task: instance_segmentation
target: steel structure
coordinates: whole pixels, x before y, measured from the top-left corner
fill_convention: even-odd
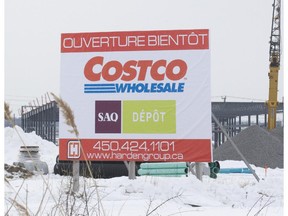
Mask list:
[[[253,124],[256,124],[262,127],[267,127],[267,119],[268,109],[265,103],[257,102],[212,102],[212,112],[223,126],[231,137],[239,133],[243,129]],[[54,101],[41,106],[22,106],[21,126],[25,132],[30,132],[35,131],[35,133],[43,138],[53,142],[57,143],[58,134],[59,116],[59,109],[56,102]],[[216,147],[226,141],[226,139],[223,133],[217,125],[215,121],[211,120],[212,124],[212,137]],[[283,103],[279,103],[277,107],[277,113],[283,113]],[[29,111],[26,109],[29,108]]]
[[[57,142],[58,133],[59,117],[59,109],[56,102],[54,101],[51,102],[41,106],[22,106],[21,109],[21,126],[25,132],[30,132],[35,131],[35,133],[45,139],[55,143]],[[25,111],[28,107],[29,111]]]
[[[212,102],[212,112],[223,126],[226,130],[230,137],[232,137],[239,133],[242,130],[252,125],[258,125],[261,127],[267,127],[268,123],[268,108],[265,103],[257,102]],[[227,140],[224,134],[216,123],[212,120],[212,139],[216,147],[220,145]],[[283,103],[279,103],[276,109],[276,113],[283,113]]]

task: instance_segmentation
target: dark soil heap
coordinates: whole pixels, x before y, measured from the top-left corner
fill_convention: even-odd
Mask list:
[[[272,129],[274,130],[269,131],[256,125],[254,125],[245,129],[235,136],[231,138],[249,163],[254,165],[258,167],[263,167],[266,165],[270,168],[283,168],[283,152],[284,154],[283,145],[283,127]],[[237,152],[233,146],[230,141],[226,141],[219,147],[214,150],[214,160],[220,160],[218,161],[227,160],[242,160],[242,159]]]
[[[6,170],[5,177],[9,179],[13,179],[15,177],[23,178],[25,179],[32,176],[33,174],[33,173],[24,168],[19,166],[9,165],[5,163],[4,166],[5,172]]]

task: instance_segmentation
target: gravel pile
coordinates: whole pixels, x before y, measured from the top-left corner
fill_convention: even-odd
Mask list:
[[[235,136],[232,139],[246,159],[250,164],[253,164],[258,167],[264,167],[266,163],[269,168],[283,168],[283,127],[274,129],[269,131],[258,126],[254,125],[245,129]],[[230,142],[231,141],[225,141],[221,146],[214,150],[214,160],[220,160],[218,161],[227,160],[242,160],[242,159],[237,152]]]

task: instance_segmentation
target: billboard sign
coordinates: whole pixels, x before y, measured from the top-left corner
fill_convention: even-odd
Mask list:
[[[212,161],[211,137],[210,66],[209,29],[195,29],[193,30],[171,30],[81,33],[66,33],[61,35],[61,85],[60,90],[61,96],[70,106],[74,113],[75,121],[79,131],[79,140],[70,133],[64,119],[60,115],[59,130],[60,160],[83,159],[105,161],[123,160],[142,161]],[[82,149],[79,153],[80,145]]]

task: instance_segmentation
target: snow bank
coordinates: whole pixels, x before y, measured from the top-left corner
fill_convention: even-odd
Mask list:
[[[86,193],[89,197],[88,208],[91,215],[107,215],[111,216],[128,215],[153,215],[173,215],[190,216],[231,215],[236,216],[249,215],[257,215],[258,210],[262,212],[259,215],[279,216],[283,215],[283,208],[284,204],[283,193],[283,169],[269,169],[266,177],[263,168],[253,167],[261,180],[259,184],[251,174],[219,174],[217,179],[212,179],[205,175],[202,182],[192,175],[185,177],[166,177],[144,176],[138,177],[134,180],[130,180],[126,177],[117,177],[109,179],[104,179],[80,178],[80,183],[79,199],[76,200],[75,207],[86,206],[85,199],[80,195]],[[71,178],[67,176],[52,175],[44,176],[51,187],[52,195],[46,195],[44,202],[46,206],[41,209],[40,215],[62,215],[50,213],[57,204],[58,200],[62,200],[64,211],[67,197],[66,193],[71,185]],[[27,201],[31,213],[35,213],[39,208],[45,186],[42,179],[34,175],[31,179],[26,179],[25,186],[20,192],[18,202],[23,203],[27,196],[26,188],[30,192]],[[15,191],[9,187],[6,187],[5,197],[15,197]],[[15,188],[19,188],[22,183],[22,179],[15,179],[9,183]],[[229,161],[222,162],[226,167],[237,166],[241,166],[243,164]],[[101,199],[101,204],[105,210],[105,214],[98,214],[98,203]],[[75,208],[80,215],[85,215],[84,210]],[[6,205],[7,210],[10,204],[7,200]],[[11,213],[17,213],[15,209],[12,209]],[[55,197],[56,203],[50,197]]]
[[[18,158],[20,146],[24,146],[24,144],[27,146],[39,146],[39,148],[40,160],[47,163],[49,170],[50,173],[53,172],[53,168],[56,162],[56,157],[58,154],[58,147],[52,142],[43,139],[34,132],[29,133],[25,133],[21,127],[17,126],[14,127],[16,128],[6,127],[4,131],[5,137],[5,146],[4,163],[6,163],[12,165],[13,163],[18,161]]]
[[[212,179],[205,175],[202,182],[189,172],[189,177],[160,177],[142,176],[130,181],[127,176],[108,179],[80,178],[80,191],[75,201],[71,198],[70,204],[68,202],[67,192],[71,186],[71,177],[55,175],[52,171],[58,151],[58,147],[33,133],[24,133],[20,127],[14,128],[5,128],[5,163],[11,164],[18,159],[18,152],[23,140],[26,145],[39,145],[41,160],[47,162],[51,174],[42,176],[35,175],[25,180],[24,187],[22,178],[9,179],[9,184],[5,184],[5,213],[9,210],[9,215],[20,215],[15,207],[10,208],[12,200],[16,197],[16,201],[23,206],[27,205],[29,214],[34,216],[39,210],[39,215],[70,215],[72,208],[65,209],[67,204],[75,205],[73,215],[87,215],[84,208],[86,204],[90,215],[109,215],[113,216],[126,215],[179,215],[184,216],[231,215],[236,216],[249,215],[259,215],[279,216],[284,215],[284,174],[283,169],[269,169],[266,174],[264,168],[252,166],[261,180],[257,182],[252,174],[218,174],[217,179]],[[220,161],[221,168],[246,167],[242,161]],[[99,200],[105,210],[105,214],[98,214]],[[50,189],[46,192],[46,183]],[[89,195],[86,201],[84,194]],[[60,213],[61,208],[64,214]]]

